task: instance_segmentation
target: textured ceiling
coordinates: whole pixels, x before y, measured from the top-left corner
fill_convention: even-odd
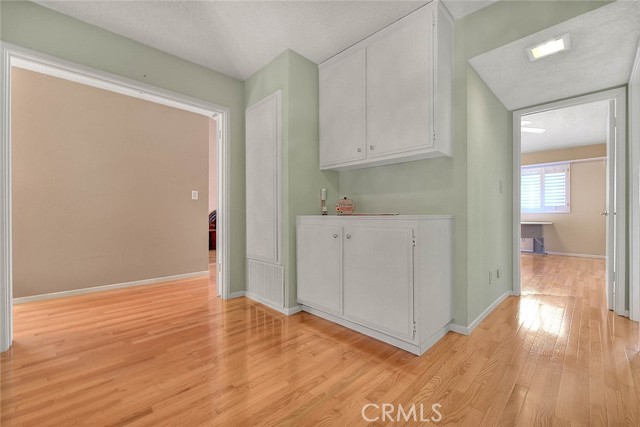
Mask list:
[[[512,110],[596,91],[628,83],[640,35],[640,1],[618,1],[488,52],[471,59],[470,63],[508,110]],[[525,53],[525,49],[566,33],[570,33],[572,49],[531,62]]]
[[[343,1],[168,1],[146,0],[133,1],[87,0],[58,0],[50,1],[36,0],[36,3],[198,64],[242,80],[246,79],[286,49],[292,49],[318,64],[422,6],[429,1]],[[496,0],[444,0],[455,19],[491,4]]]
[[[427,3],[423,1],[192,1],[84,1],[36,1],[41,5],[156,48],[182,58],[242,80],[246,79],[282,52],[289,48],[318,64]]]
[[[522,153],[557,149],[596,144],[605,143],[607,138],[608,101],[600,101],[592,103],[552,110],[525,116],[521,119],[533,122],[522,127],[542,128],[547,130],[543,133],[537,134],[522,132],[521,137],[521,149]]]
[[[500,0],[443,0],[443,3],[446,7],[450,13],[456,20],[499,1]]]

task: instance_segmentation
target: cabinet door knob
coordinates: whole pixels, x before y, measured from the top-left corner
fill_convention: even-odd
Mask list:
[[[370,150],[374,150],[374,146],[372,144],[370,147]]]
[[[357,148],[357,152],[361,152],[362,151],[361,148]]]
[[[334,233],[333,236],[335,238],[339,237],[338,236],[338,234]]]
[[[351,235],[350,234],[346,234],[346,238],[349,239],[351,238]]]

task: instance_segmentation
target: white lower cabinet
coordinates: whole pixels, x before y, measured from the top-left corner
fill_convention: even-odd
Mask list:
[[[297,298],[299,303],[305,304],[327,312],[338,315],[342,314],[341,266],[342,232],[341,227],[334,225],[297,225],[297,232],[298,251],[297,260],[298,281],[297,292]]]
[[[297,278],[298,300],[304,310],[420,355],[447,332],[452,316],[451,304],[452,284],[451,244],[453,219],[449,216],[389,216],[345,217],[299,216],[297,220]]]
[[[343,290],[344,294],[344,312],[345,318],[403,339],[413,339],[413,229],[408,227],[386,227],[382,228],[367,226],[345,226],[343,277],[345,285]]]

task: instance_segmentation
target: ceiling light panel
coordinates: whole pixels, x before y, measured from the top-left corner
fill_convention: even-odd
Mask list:
[[[536,134],[542,133],[546,131],[546,129],[538,128],[528,128],[522,127],[521,130],[522,132],[531,133],[538,133]]]
[[[563,51],[568,50],[571,46],[570,38],[568,33],[560,37],[535,46],[526,49],[527,54],[530,60],[533,61]]]

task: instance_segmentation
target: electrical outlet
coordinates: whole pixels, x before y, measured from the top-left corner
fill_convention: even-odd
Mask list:
[[[197,190],[193,190],[191,194],[191,199],[194,200],[198,200],[199,196],[199,192]]]

